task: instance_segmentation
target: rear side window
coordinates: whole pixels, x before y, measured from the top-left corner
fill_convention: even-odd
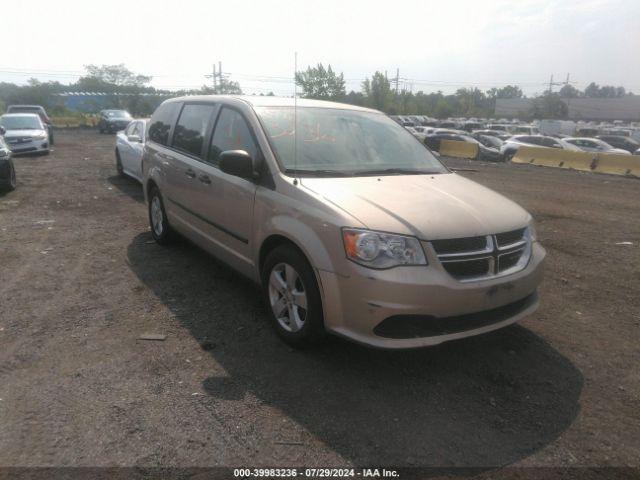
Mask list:
[[[150,122],[149,133],[149,139],[159,144],[167,146],[169,143],[169,134],[181,105],[181,103],[173,102],[163,104],[155,111]]]
[[[217,122],[209,151],[208,160],[211,164],[218,165],[220,153],[229,150],[244,150],[252,156],[252,158],[256,158],[257,152],[257,147],[254,141],[248,126],[241,114],[234,110],[227,108],[223,108]]]
[[[201,157],[205,137],[214,108],[214,104],[186,104],[183,108],[175,128],[172,145],[175,148],[197,157]]]

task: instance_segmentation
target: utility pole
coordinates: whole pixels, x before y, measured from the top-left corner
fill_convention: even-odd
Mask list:
[[[205,78],[211,78],[213,84],[214,94],[217,90],[217,77],[218,75],[216,71],[216,67],[215,62],[212,66],[212,74],[209,74],[205,75]]]
[[[395,91],[397,97],[398,94],[399,84],[399,68],[397,68],[396,76],[395,80],[396,92]]]

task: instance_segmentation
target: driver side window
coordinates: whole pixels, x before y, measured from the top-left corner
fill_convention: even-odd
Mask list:
[[[255,159],[257,154],[257,148],[248,125],[240,113],[229,108],[222,108],[215,129],[212,139],[208,155],[208,162],[218,166],[219,161],[219,157],[222,152],[229,150],[244,150],[248,153]]]

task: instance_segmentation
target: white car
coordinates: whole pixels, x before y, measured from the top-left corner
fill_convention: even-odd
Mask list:
[[[586,138],[578,137],[576,138],[564,138],[563,141],[578,147],[581,151],[593,152],[612,153],[617,154],[628,155],[632,154],[629,151],[614,147],[602,140],[595,138]]]
[[[137,119],[130,122],[126,129],[117,133],[116,138],[116,147],[115,151],[116,159],[116,167],[119,175],[127,175],[142,183],[142,158],[143,150],[146,139],[146,133],[147,119]]]
[[[5,114],[0,117],[0,124],[5,130],[4,139],[13,154],[30,153],[37,153],[48,154],[50,147],[49,134],[47,128],[37,114],[31,113],[16,113],[12,114]]]
[[[566,142],[562,139],[555,138],[541,135],[517,135],[511,137],[504,141],[500,151],[505,161],[510,161],[517,151],[520,146],[532,146],[552,148],[577,151],[581,150],[576,146]]]

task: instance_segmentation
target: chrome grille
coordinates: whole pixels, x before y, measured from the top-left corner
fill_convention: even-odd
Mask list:
[[[527,227],[515,230],[491,235],[441,240],[434,240],[430,242],[436,254],[444,269],[452,276],[460,281],[469,281],[496,277],[514,273],[525,268],[529,260],[531,252],[531,241]]]

